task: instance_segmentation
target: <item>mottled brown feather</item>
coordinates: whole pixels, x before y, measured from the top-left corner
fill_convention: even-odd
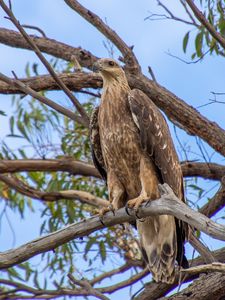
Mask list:
[[[130,93],[128,97],[131,111],[140,132],[141,143],[143,148],[148,154],[158,169],[158,173],[161,183],[168,183],[178,198],[184,201],[183,178],[181,167],[179,161],[170,133],[168,126],[162,114],[153,102],[140,90],[134,89]],[[177,262],[184,267],[189,267],[184,253],[184,241],[188,231],[187,224],[175,218],[177,239]]]
[[[90,132],[90,140],[92,155],[93,161],[95,166],[98,170],[100,174],[105,181],[107,181],[107,174],[105,165],[102,153],[101,145],[100,140],[99,130],[98,117],[99,107],[96,107],[93,111],[91,115],[89,128]]]
[[[178,159],[167,124],[162,114],[152,101],[140,90],[130,90],[124,71],[116,62],[110,59],[100,59],[95,66],[100,72],[103,78],[103,90],[100,107],[96,109],[92,115],[90,129],[90,136],[94,163],[102,175],[107,181],[110,202],[115,209],[123,207],[127,201],[136,203],[137,199],[149,199],[153,200],[159,197],[158,183],[168,183],[180,200],[184,202],[183,181],[182,174]],[[184,224],[173,217],[164,215],[145,218],[142,222],[137,221],[137,227],[139,232],[142,251],[155,280],[172,283],[174,279],[174,270],[175,257],[180,265],[188,266],[183,247],[185,237]]]

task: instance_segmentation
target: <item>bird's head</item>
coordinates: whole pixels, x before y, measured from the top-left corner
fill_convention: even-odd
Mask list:
[[[109,82],[115,80],[119,82],[124,80],[127,81],[126,78],[125,74],[122,68],[119,64],[118,62],[113,59],[109,58],[102,58],[104,59],[99,59],[98,61],[94,63],[93,67],[93,71],[95,72],[99,72],[101,75],[103,79],[104,83]]]

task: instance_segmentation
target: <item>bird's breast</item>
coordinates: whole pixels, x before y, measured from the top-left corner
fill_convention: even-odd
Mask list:
[[[108,101],[103,102],[100,107],[99,116],[99,127],[102,151],[104,160],[107,168],[113,170],[119,178],[123,181],[130,177],[135,177],[139,174],[141,151],[140,140],[139,138],[138,129],[134,123],[131,114],[129,107],[128,101],[115,101],[115,97],[113,96],[114,102],[110,101],[112,98]]]

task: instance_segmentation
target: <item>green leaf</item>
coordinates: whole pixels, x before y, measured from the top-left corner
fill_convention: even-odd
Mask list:
[[[10,130],[11,134],[14,134],[14,116],[11,116],[9,122],[10,126]]]
[[[24,137],[20,135],[14,134],[8,134],[7,137],[20,138],[24,139]]]
[[[28,141],[30,141],[30,140],[25,129],[24,124],[23,126],[22,122],[18,121],[17,124],[19,130]]]
[[[24,281],[20,273],[19,273],[14,269],[16,268],[9,268],[8,271],[9,277],[13,278],[13,277],[21,280]]]
[[[104,262],[106,259],[106,249],[104,241],[100,241],[99,246],[101,258],[103,263],[104,263]]]
[[[7,116],[5,112],[1,110],[0,111],[0,115]]]
[[[219,20],[218,26],[220,30],[220,33],[223,35],[225,35],[225,20],[222,16]]]
[[[190,31],[188,31],[185,35],[183,39],[183,49],[184,53],[186,53],[188,41],[189,41],[189,37]]]
[[[201,32],[197,34],[195,41],[195,43],[196,53],[198,57],[202,57],[203,54],[202,51],[203,35],[203,31],[201,31]]]
[[[34,285],[36,288],[41,289],[40,285],[38,281],[38,271],[35,271],[35,274],[33,279]]]
[[[86,258],[87,253],[88,253],[92,246],[92,245],[96,243],[96,237],[91,237],[87,243],[86,244],[84,251],[85,252],[84,257]]]
[[[29,61],[26,65],[25,70],[26,76],[28,77],[32,76],[30,74],[30,70]]]

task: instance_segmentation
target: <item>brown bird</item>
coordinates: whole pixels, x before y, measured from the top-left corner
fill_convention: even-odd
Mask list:
[[[105,58],[97,61],[94,65],[94,71],[99,71],[103,79],[103,91],[100,106],[95,109],[92,115],[90,127],[90,136],[94,162],[101,175],[107,182],[110,205],[108,209],[102,209],[102,214],[109,210],[116,210],[126,205],[137,210],[141,203],[147,200],[154,200],[160,197],[158,185],[165,183],[169,185],[180,200],[184,201],[183,181],[181,168],[179,162],[166,121],[156,105],[141,91],[137,89],[130,90],[125,73],[118,63],[112,59]],[[184,254],[185,224],[172,216],[160,215],[137,220],[137,227],[139,234],[142,254],[152,273],[154,280],[172,284],[175,277],[175,259],[180,266],[187,267],[188,263]]]

